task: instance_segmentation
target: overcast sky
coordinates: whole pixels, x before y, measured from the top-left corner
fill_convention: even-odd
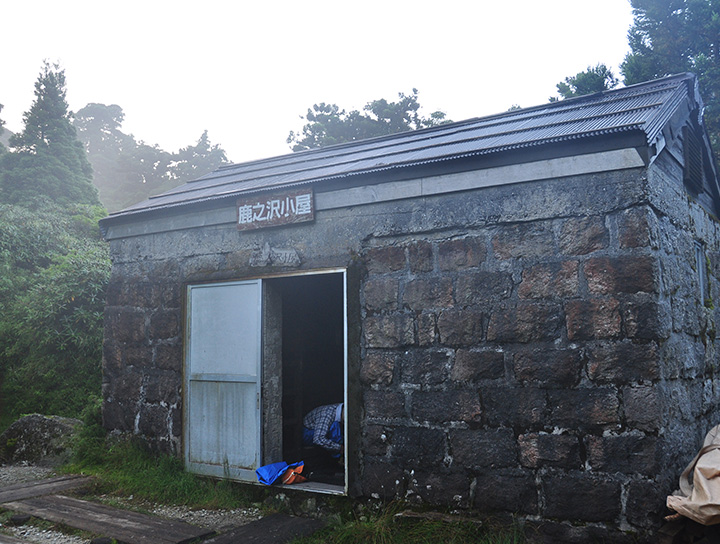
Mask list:
[[[91,0],[34,0],[3,2],[0,34],[4,38],[0,59],[0,116],[12,132],[22,130],[22,114],[33,103],[33,86],[45,59],[60,63],[66,73],[69,106],[74,112],[91,102],[120,105],[126,114],[122,130],[170,152],[196,142],[206,128],[212,142],[220,144],[234,163],[291,152],[286,142],[289,131],[301,129],[301,117],[314,102],[330,102],[346,109],[359,109],[371,99],[392,99],[417,87],[425,115],[439,108],[455,121],[502,112],[516,104],[525,107],[545,103],[556,91],[556,83],[602,61],[619,76],[619,65],[628,51],[627,33],[633,18],[628,0],[550,0],[402,1],[390,0],[334,1],[126,0],[122,2]]]

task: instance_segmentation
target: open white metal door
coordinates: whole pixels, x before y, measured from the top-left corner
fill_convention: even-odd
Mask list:
[[[190,472],[239,480],[256,481],[255,470],[261,462],[261,365],[262,353],[261,338],[262,292],[260,280],[189,286],[186,338],[184,454],[186,467]]]

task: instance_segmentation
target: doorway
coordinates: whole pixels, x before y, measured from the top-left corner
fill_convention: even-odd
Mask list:
[[[250,482],[256,481],[254,472],[259,466],[283,460],[287,462],[305,461],[305,472],[311,479],[302,488],[331,493],[343,493],[347,490],[346,452],[336,459],[320,448],[303,446],[303,416],[318,406],[347,402],[347,329],[346,274],[344,269],[301,275],[188,286],[187,295],[184,406],[184,456],[187,469],[192,472]],[[342,438],[348,439],[345,425]]]
[[[303,460],[311,482],[340,486],[345,485],[344,454],[339,457],[317,446],[303,445],[303,417],[312,410],[321,406],[345,403],[345,316],[344,274],[332,273],[282,278],[268,280],[276,289],[282,302],[282,453],[284,460]]]

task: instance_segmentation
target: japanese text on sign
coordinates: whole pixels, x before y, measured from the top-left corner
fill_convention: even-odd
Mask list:
[[[263,228],[314,220],[314,203],[312,190],[305,190],[262,198],[257,197],[238,200],[238,228],[242,230]]]

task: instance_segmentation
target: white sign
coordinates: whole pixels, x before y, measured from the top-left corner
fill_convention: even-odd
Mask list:
[[[246,230],[277,226],[314,220],[314,201],[312,189],[307,189],[266,197],[260,197],[256,195],[252,197],[239,200],[237,204],[238,210],[238,229]]]

